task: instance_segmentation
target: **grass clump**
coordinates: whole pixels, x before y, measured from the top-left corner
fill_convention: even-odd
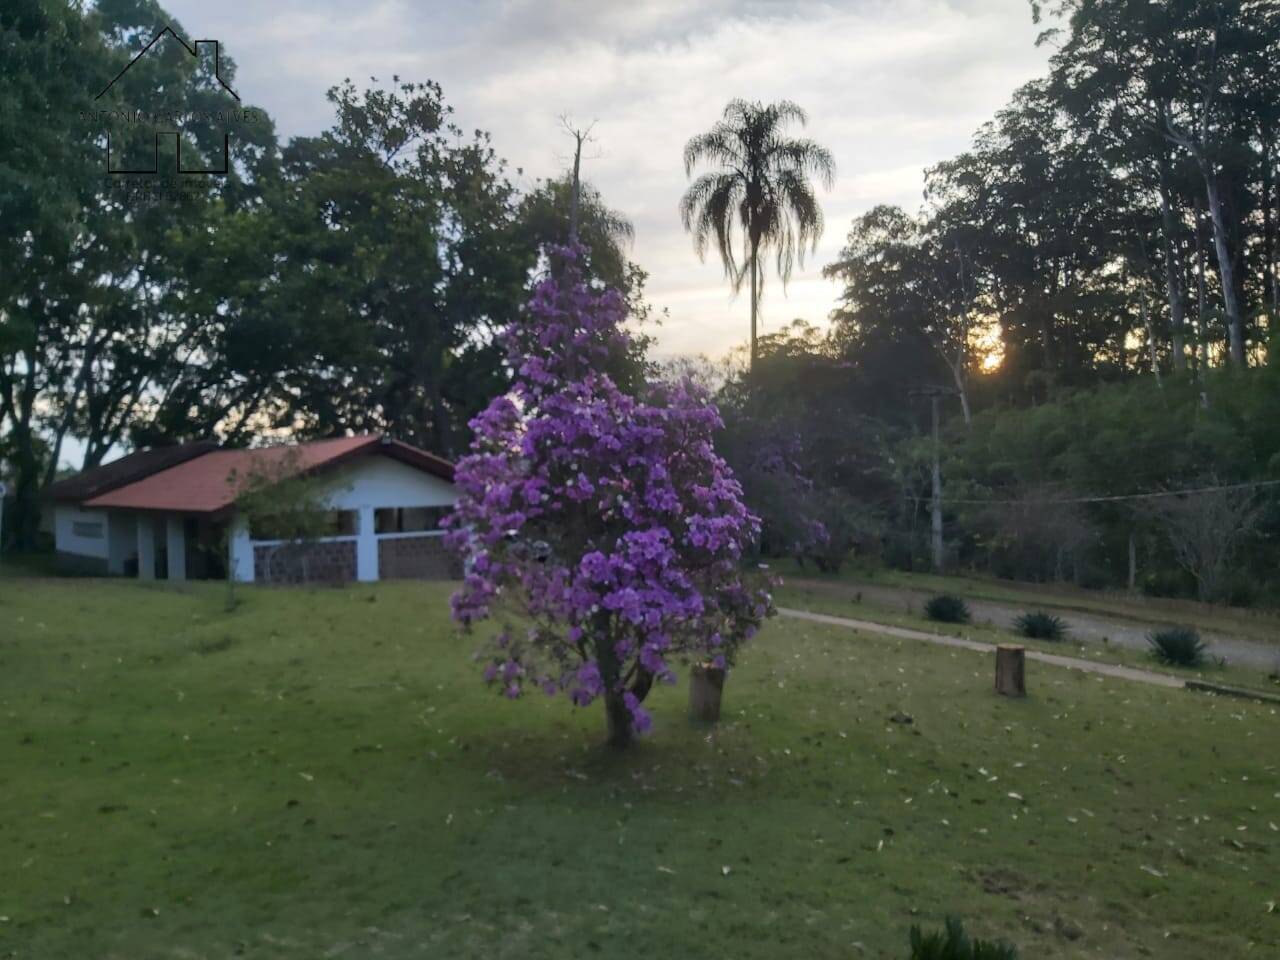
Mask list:
[[[229,635],[225,635],[215,638],[199,639],[195,645],[195,651],[202,656],[206,656],[227,651],[236,643],[235,638]]]
[[[1016,632],[1025,638],[1052,641],[1060,641],[1064,639],[1068,631],[1065,623],[1060,617],[1041,611],[1033,611],[1022,614],[1013,622]]]
[[[942,594],[932,598],[925,604],[924,611],[928,619],[938,622],[962,624],[970,622],[970,612],[964,600],[956,596],[948,594]]]
[[[959,919],[948,917],[943,930],[925,933],[917,926],[912,927],[910,933],[911,952],[908,960],[1017,960],[1017,952],[1014,947],[1002,941],[986,941],[968,938]]]
[[[1199,667],[1205,662],[1207,647],[1196,630],[1188,627],[1176,627],[1151,632],[1147,638],[1153,656],[1163,664],[1185,667]]]

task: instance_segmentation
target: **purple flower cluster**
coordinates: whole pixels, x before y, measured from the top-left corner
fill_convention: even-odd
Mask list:
[[[741,487],[711,442],[721,418],[706,393],[689,382],[649,384],[635,396],[622,392],[606,371],[625,361],[632,344],[623,327],[626,306],[615,291],[596,291],[581,280],[578,250],[556,250],[554,276],[539,283],[523,318],[504,335],[514,377],[513,387],[471,422],[475,436],[471,453],[458,463],[455,478],[460,497],[450,521],[449,543],[464,556],[466,577],[453,599],[453,617],[466,626],[499,615],[507,622],[486,653],[486,679],[514,698],[530,686],[567,694],[581,707],[603,696],[623,702],[638,733],[651,722],[641,703],[653,680],[674,680],[673,661],[727,662],[772,611],[768,592],[743,580],[742,551],[759,534],[759,522],[743,504]]]

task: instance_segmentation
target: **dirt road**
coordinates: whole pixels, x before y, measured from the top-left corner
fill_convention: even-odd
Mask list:
[[[1049,604],[1025,605],[965,597],[974,622],[1010,629],[1015,619],[1029,609],[1043,609],[1060,617],[1068,627],[1070,639],[1080,642],[1105,642],[1129,649],[1144,651],[1148,648],[1147,635],[1153,630],[1173,624],[1155,620],[1145,621],[1065,608]],[[853,599],[860,595],[863,601],[874,606],[893,608],[918,615],[933,592],[875,583],[835,582],[798,577],[787,577],[786,584]],[[1280,644],[1273,645],[1218,633],[1202,633],[1202,639],[1208,644],[1210,655],[1226,659],[1229,664],[1280,672]]]

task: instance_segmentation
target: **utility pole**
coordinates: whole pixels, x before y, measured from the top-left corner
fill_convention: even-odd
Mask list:
[[[932,565],[935,573],[942,573],[945,565],[945,557],[943,535],[943,498],[941,464],[940,417],[939,403],[942,397],[955,395],[959,392],[953,388],[938,386],[921,387],[910,390],[911,396],[924,396],[929,398],[931,410],[932,456],[932,474],[930,507],[931,515],[931,545]]]

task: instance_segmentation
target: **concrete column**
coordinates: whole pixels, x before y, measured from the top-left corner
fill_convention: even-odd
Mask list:
[[[140,580],[153,580],[155,576],[155,529],[152,516],[140,515],[137,517],[138,575]]]
[[[136,551],[137,545],[136,526],[132,517],[119,511],[108,511],[107,516],[108,558],[108,573],[123,576],[127,559]]]
[[[186,563],[186,547],[184,518],[179,515],[169,515],[166,520],[167,577],[172,581],[183,581],[187,578]]]
[[[253,582],[255,578],[255,565],[253,549],[247,522],[242,517],[236,517],[231,522],[231,530],[229,538],[229,550],[228,567],[229,575],[239,582]]]
[[[378,548],[375,529],[374,507],[370,506],[361,506],[358,511],[357,540],[357,580],[364,582],[379,580],[378,557]]]

